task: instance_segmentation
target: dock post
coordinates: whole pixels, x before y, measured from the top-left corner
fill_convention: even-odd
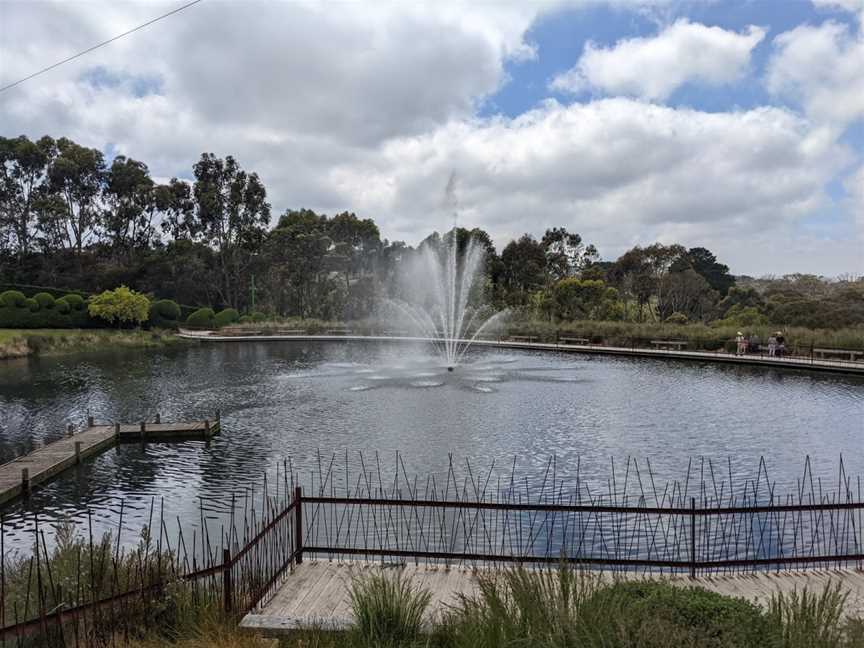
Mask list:
[[[210,424],[209,419],[205,419],[204,424],[204,428],[205,436],[209,437],[211,432],[210,431]]]
[[[87,418],[87,422],[88,428],[94,426],[94,417],[91,415],[90,414]]]
[[[300,486],[296,486],[294,490],[295,522],[295,564],[302,564],[303,537],[302,526],[302,490]]]
[[[216,409],[215,415],[215,419],[217,423],[217,424],[221,424],[221,413],[220,409]]]
[[[142,439],[144,439],[146,435],[146,425],[145,421],[142,420],[140,423],[140,435]]]
[[[22,482],[22,493],[29,494],[31,486],[30,478],[29,473],[29,468],[22,468],[21,474]]]
[[[120,423],[115,423],[114,428],[114,432],[115,436],[119,439],[120,431]]]
[[[73,436],[74,432],[74,429],[72,424],[68,422],[66,432],[67,430],[67,436]]]
[[[157,412],[156,414],[155,421],[156,424],[160,424],[161,422],[161,417],[160,413]]]
[[[76,441],[74,446],[75,454],[75,463],[80,465],[81,457],[81,453],[82,441]]]
[[[232,565],[230,551],[227,547],[223,551],[223,565],[222,563],[223,578],[224,612],[229,615],[232,611],[233,590],[232,585]]]

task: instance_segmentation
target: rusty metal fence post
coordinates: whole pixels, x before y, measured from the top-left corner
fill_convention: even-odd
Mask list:
[[[691,511],[690,516],[690,578],[695,580],[696,576],[696,506],[695,497],[691,497],[690,507]]]
[[[302,564],[303,538],[302,524],[303,522],[302,511],[302,490],[300,486],[296,486],[294,490],[295,518],[295,544],[296,564]]]
[[[222,566],[223,576],[223,586],[224,610],[226,614],[231,614],[233,607],[233,597],[232,566],[230,549],[226,548],[223,551],[223,562]]]

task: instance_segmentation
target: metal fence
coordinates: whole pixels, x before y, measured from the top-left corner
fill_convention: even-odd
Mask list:
[[[181,607],[211,607],[236,616],[266,603],[303,558],[447,565],[572,564],[591,569],[700,574],[835,567],[864,568],[864,508],[860,479],[848,476],[841,458],[835,486],[829,488],[813,476],[808,459],[792,493],[781,495],[762,461],[754,478],[738,479],[729,460],[724,477],[712,461],[690,462],[685,479],[661,484],[650,464],[629,459],[623,467],[613,462],[604,490],[593,488],[576,463],[575,474],[564,475],[554,456],[539,474],[517,476],[516,463],[497,471],[494,463],[480,473],[467,459],[458,469],[451,458],[444,471],[429,474],[423,481],[407,475],[401,455],[386,469],[377,456],[369,462],[361,452],[357,461],[320,458],[301,488],[299,476],[287,466],[273,493],[265,486],[259,496],[225,504],[221,532],[211,535],[202,510],[200,531],[185,538],[182,527],[170,542],[163,517],[153,512],[137,547],[121,549],[122,505],[117,536],[94,537],[92,530],[72,541],[72,530],[50,545],[36,519],[33,554],[14,565],[3,559],[0,571],[0,644],[6,646],[45,645],[70,646],[119,645],[142,628],[162,623]],[[6,556],[5,535],[0,527],[0,551]]]

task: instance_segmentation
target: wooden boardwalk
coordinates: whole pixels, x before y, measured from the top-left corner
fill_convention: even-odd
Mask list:
[[[122,442],[141,441],[166,441],[199,438],[209,438],[219,430],[220,422],[218,417],[213,421],[199,421],[184,423],[151,423],[100,425],[93,425],[91,419],[87,428],[80,432],[66,436],[0,466],[0,505],[26,493],[35,486],[49,480],[63,471]]]
[[[375,570],[393,573],[400,570],[416,586],[430,590],[432,600],[426,614],[426,622],[434,620],[444,609],[457,603],[461,594],[470,595],[477,592],[476,571],[462,568],[429,568],[422,566],[373,563],[329,562],[306,560],[287,575],[282,586],[266,604],[246,615],[241,623],[242,627],[274,636],[305,628],[347,629],[353,622],[348,590],[352,577],[365,575]],[[679,586],[694,585],[723,594],[743,598],[764,604],[777,592],[790,592],[806,588],[812,592],[821,592],[829,584],[839,583],[843,589],[849,591],[846,613],[850,615],[864,615],[864,571],[845,570],[807,570],[792,572],[702,576],[694,580],[684,575],[660,575],[656,576]],[[644,575],[626,575],[607,572],[595,572],[603,580],[610,581],[614,578],[643,579]]]

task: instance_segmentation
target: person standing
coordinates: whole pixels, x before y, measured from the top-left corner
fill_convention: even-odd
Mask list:
[[[769,357],[774,357],[776,353],[777,345],[777,339],[775,335],[771,334],[768,339],[768,353]]]
[[[737,350],[736,355],[742,355],[746,354],[748,341],[741,331],[738,331],[736,336]]]
[[[782,357],[785,353],[785,338],[782,332],[778,331],[776,335],[777,348],[776,349],[776,355]]]

